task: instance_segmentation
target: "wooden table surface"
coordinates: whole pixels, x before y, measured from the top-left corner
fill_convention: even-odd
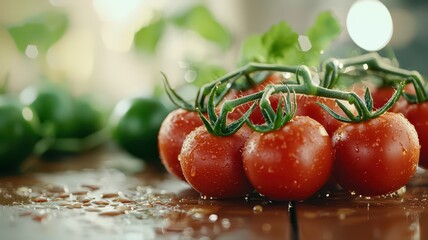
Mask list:
[[[387,239],[391,240],[420,239],[428,239],[428,173],[420,170],[409,184],[396,195],[371,198],[362,197],[343,192],[323,192],[311,199],[291,205],[287,202],[273,202],[256,195],[244,199],[226,200],[217,200],[203,199],[186,184],[161,171],[157,171],[122,153],[107,148],[97,150],[80,156],[68,157],[59,161],[47,162],[31,159],[27,171],[21,175],[0,177],[0,239],[4,240],[33,239],[37,240],[62,239],[200,239],[302,239],[306,240],[321,239]]]

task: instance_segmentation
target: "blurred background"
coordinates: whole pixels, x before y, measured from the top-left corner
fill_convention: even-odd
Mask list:
[[[320,12],[328,10],[337,18],[342,29],[340,36],[333,42],[330,50],[325,52],[325,56],[345,57],[365,52],[350,39],[346,26],[346,18],[351,5],[356,1],[348,0],[335,1],[331,0],[310,1],[306,0],[237,0],[233,1],[219,0],[200,1],[190,0],[177,1],[155,0],[129,0],[125,1],[111,0],[2,0],[0,4],[0,82],[8,80],[8,91],[17,93],[30,84],[45,79],[64,83],[77,95],[90,93],[98,95],[108,104],[113,104],[122,98],[134,95],[151,96],[161,81],[161,71],[166,73],[174,86],[198,78],[196,69],[206,66],[218,66],[230,71],[236,67],[240,45],[247,36],[264,32],[280,21],[286,21],[298,34],[304,34],[313,23]],[[401,67],[420,71],[425,77],[428,73],[427,69],[428,51],[428,31],[425,24],[428,23],[428,2],[420,0],[392,0],[383,2],[391,13],[394,32],[388,46],[380,51],[397,58]]]

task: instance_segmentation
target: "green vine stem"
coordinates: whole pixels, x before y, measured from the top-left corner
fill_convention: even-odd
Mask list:
[[[420,101],[426,98],[423,79],[419,73],[398,68],[385,64],[377,54],[368,54],[353,58],[340,60],[330,59],[324,63],[324,81],[319,85],[314,84],[312,77],[313,73],[306,65],[294,66],[288,66],[269,64],[261,64],[251,63],[228,74],[200,88],[194,104],[188,103],[171,88],[165,75],[162,74],[166,90],[172,101],[179,107],[192,111],[198,111],[208,131],[216,135],[225,136],[230,135],[237,131],[245,122],[256,131],[266,132],[277,129],[291,119],[289,113],[295,111],[291,105],[290,94],[301,94],[324,97],[334,99],[347,117],[341,116],[325,105],[319,102],[320,106],[336,119],[345,122],[360,122],[377,117],[387,111],[402,95],[405,84],[410,82],[415,85],[416,93],[415,100]],[[356,93],[338,90],[332,88],[342,73],[345,73],[348,67],[353,67],[363,65],[366,70],[393,75],[401,78],[396,80],[396,91],[386,104],[373,112],[373,101],[369,90],[367,89],[363,100]],[[222,101],[224,97],[238,79],[242,77],[249,78],[253,74],[260,72],[277,72],[294,74],[298,83],[287,83],[275,85],[268,85],[263,91],[234,99]],[[243,114],[241,118],[227,125],[227,115],[237,107],[249,103],[254,103],[249,110]],[[247,120],[258,103],[266,122],[265,126],[254,126]],[[281,97],[280,104],[285,106],[273,110],[269,103],[269,96],[276,94],[285,94],[289,97]],[[347,108],[340,100],[345,101],[355,106],[356,114]],[[219,111],[217,105],[222,102]],[[208,118],[203,114],[207,112]]]
[[[377,53],[370,53],[358,56],[353,58],[341,59],[330,58],[323,63],[324,79],[321,84],[327,88],[334,88],[340,75],[356,69],[356,67],[360,66],[361,71],[371,71],[377,73],[381,73],[395,77],[399,77],[392,81],[400,82],[404,80],[409,83],[413,84],[416,92],[415,95],[404,93],[407,100],[413,103],[419,103],[428,101],[427,84],[422,77],[419,72],[402,69],[389,64]]]

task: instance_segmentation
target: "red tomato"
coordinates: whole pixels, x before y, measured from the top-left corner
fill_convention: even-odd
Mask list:
[[[164,120],[160,128],[158,136],[158,147],[161,160],[167,171],[178,178],[185,181],[185,178],[182,171],[178,157],[182,147],[185,137],[192,131],[203,124],[197,112],[192,112],[182,109],[177,109],[169,113],[169,114]]]
[[[262,91],[263,91],[265,87],[269,84],[280,84],[283,79],[281,75],[275,74],[271,74],[263,81],[257,85],[244,91],[232,90],[224,99],[233,99],[245,96]],[[228,117],[233,120],[239,119],[244,113],[248,111],[253,103],[252,102],[245,104],[239,106],[229,113]],[[259,107],[257,106],[252,113],[249,118],[254,124],[262,124],[266,122]],[[269,98],[273,109],[276,109],[281,95],[279,94],[275,94]]]
[[[424,167],[422,168],[428,169],[428,102],[417,104],[411,104],[406,101],[402,103],[397,111],[401,111],[411,124],[413,124],[418,134],[419,140],[421,146],[419,162],[419,166]]]
[[[253,188],[245,175],[242,163],[242,149],[251,132],[250,129],[244,126],[234,134],[226,137],[216,136],[209,133],[204,126],[200,126],[190,133],[185,140],[179,158],[183,173],[188,183],[204,197],[215,198],[226,198],[241,197],[251,192]]]
[[[335,157],[334,172],[335,178],[342,187],[348,190],[364,195],[371,196],[387,194],[397,190],[406,184],[415,172],[418,164],[420,147],[417,134],[414,126],[400,114],[388,112],[376,118],[365,122],[350,124],[345,124],[338,129],[334,134],[332,139]]]
[[[370,88],[373,100],[373,107],[374,109],[378,109],[385,105],[390,98],[391,98],[395,91],[396,90],[392,87],[379,87],[375,88]],[[389,111],[396,112],[397,106],[401,105],[402,104],[406,101],[404,97],[401,97],[394,105]],[[415,94],[415,91],[413,85],[410,84],[406,85],[405,90],[408,93]],[[362,95],[363,100],[364,99],[364,95]]]
[[[248,140],[245,146],[243,154],[243,162],[245,171],[250,181],[257,191],[271,199],[276,200],[302,200],[311,196],[325,184],[329,178],[333,163],[333,153],[331,140],[323,126],[315,120],[305,116],[297,116],[279,130],[266,133],[262,133],[254,132]]]
[[[307,116],[317,121],[322,124],[327,131],[330,136],[332,135],[337,128],[343,124],[343,122],[339,121],[334,118],[317,104],[315,103],[319,102],[324,104],[330,108],[337,113],[343,116],[346,116],[336,102],[332,99],[321,97],[307,95],[298,94],[296,97],[297,105],[296,116]],[[345,103],[351,111],[356,110],[354,106]]]
[[[378,109],[385,105],[387,102],[392,96],[394,92],[394,89],[391,87],[379,87],[381,88],[377,88],[372,91],[373,104],[373,108],[376,109]]]

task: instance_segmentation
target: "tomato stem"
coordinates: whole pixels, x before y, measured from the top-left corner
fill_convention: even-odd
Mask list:
[[[194,104],[190,104],[181,98],[170,86],[165,75],[163,74],[166,90],[172,101],[182,108],[199,112],[204,124],[211,133],[221,136],[226,136],[234,133],[245,123],[255,130],[261,132],[273,131],[280,128],[293,118],[296,107],[296,101],[291,101],[291,94],[295,97],[295,93],[335,99],[338,105],[346,115],[346,117],[341,116],[322,103],[317,103],[337,120],[345,122],[359,122],[368,120],[379,116],[388,110],[401,96],[406,83],[414,84],[416,91],[415,97],[408,94],[408,98],[414,98],[415,102],[424,101],[428,99],[422,77],[418,72],[405,70],[386,64],[379,55],[371,53],[348,59],[330,59],[323,63],[324,78],[319,85],[314,84],[312,77],[314,73],[306,65],[292,66],[287,66],[272,64],[251,63],[234,71],[229,73],[213,82],[202,86],[199,90]],[[333,89],[341,74],[357,69],[359,65],[368,73],[383,73],[400,78],[395,80],[396,91],[386,104],[377,110],[373,112],[373,100],[370,92],[367,88],[363,101],[356,93]],[[277,72],[294,74],[297,81],[274,85],[270,84],[262,91],[234,99],[224,100],[224,98],[239,78],[244,77],[248,83],[251,83],[251,75],[260,72]],[[252,102],[251,108],[244,113],[241,118],[227,125],[228,114],[238,107]],[[248,119],[257,104],[259,107],[266,122],[262,125],[254,125]],[[275,94],[286,94],[287,98],[280,96],[280,105],[274,110],[271,106],[269,98]],[[351,111],[339,99],[355,106],[356,114]],[[221,102],[220,111],[216,109]],[[207,111],[208,118],[202,114]]]

